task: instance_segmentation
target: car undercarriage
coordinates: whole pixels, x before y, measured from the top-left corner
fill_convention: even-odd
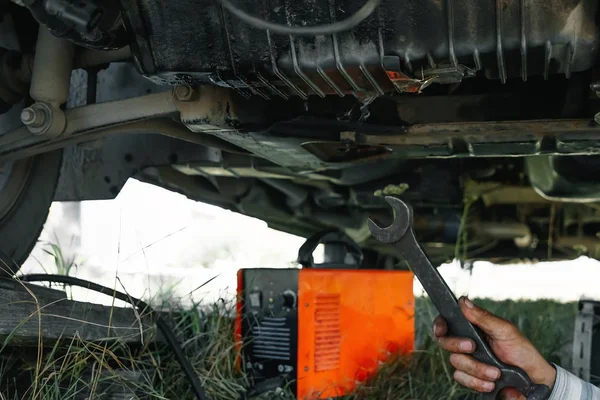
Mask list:
[[[399,195],[414,207],[416,235],[433,262],[488,260],[495,262],[572,259],[582,255],[600,258],[600,85],[598,63],[599,28],[597,0],[442,1],[286,0],[183,0],[164,2],[156,0],[18,0],[2,2],[0,61],[0,255],[11,273],[24,261],[38,236],[51,201],[77,201],[115,198],[130,176],[183,194],[188,197],[263,220],[273,228],[305,237],[326,229],[339,228],[363,247],[368,268],[390,268],[399,256],[373,239],[367,227],[367,217],[392,220],[383,195]]]

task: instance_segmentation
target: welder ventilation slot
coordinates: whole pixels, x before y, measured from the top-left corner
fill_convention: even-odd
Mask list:
[[[341,330],[340,321],[340,294],[318,294],[315,300],[315,368],[315,372],[338,369],[340,365]]]
[[[259,359],[289,361],[291,358],[290,333],[290,328],[285,326],[285,318],[265,317],[260,323],[252,328],[252,344],[254,357]]]

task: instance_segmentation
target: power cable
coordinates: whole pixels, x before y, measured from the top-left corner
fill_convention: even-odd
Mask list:
[[[125,293],[85,280],[68,276],[49,274],[29,274],[16,277],[16,279],[26,282],[51,282],[80,287],[114,297],[120,300],[131,304],[141,311],[147,311],[170,346],[185,375],[189,381],[193,391],[198,400],[209,400],[195,371],[189,360],[184,353],[174,333],[167,323],[148,304]]]

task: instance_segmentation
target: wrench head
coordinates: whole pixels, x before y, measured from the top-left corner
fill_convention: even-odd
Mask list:
[[[394,243],[399,241],[406,233],[412,225],[413,219],[412,208],[407,204],[397,197],[393,196],[386,196],[385,200],[392,208],[394,216],[393,223],[387,227],[381,227],[370,218],[368,220],[368,226],[371,233],[377,240],[383,243]]]

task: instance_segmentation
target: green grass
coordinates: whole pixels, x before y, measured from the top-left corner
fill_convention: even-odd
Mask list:
[[[194,399],[186,380],[168,348],[154,347],[149,342],[135,350],[117,342],[109,344],[93,344],[75,340],[44,350],[43,356],[38,358],[36,348],[30,353],[23,350],[14,350],[12,357],[0,359],[1,395],[3,399],[76,400],[88,398],[109,399],[108,393],[114,392],[116,386],[124,393],[137,393],[135,398],[170,399]],[[431,335],[431,321],[437,313],[427,299],[418,298],[416,304],[417,351],[410,357],[401,358],[381,367],[380,372],[345,400],[460,399],[476,398],[473,394],[453,382],[447,354],[436,347]],[[233,320],[226,314],[233,312],[233,304],[222,303],[187,310],[170,303],[170,318],[185,352],[192,362],[206,389],[210,400],[233,400],[248,387],[248,380],[234,369],[235,349],[233,334]],[[576,303],[561,304],[550,301],[503,301],[475,300],[481,305],[517,324],[549,360],[559,363],[572,334]],[[285,392],[276,398],[294,398]],[[267,394],[264,398],[275,398],[274,394]]]
[[[382,368],[376,376],[354,395],[348,397],[348,400],[429,399],[477,399],[476,395],[455,383],[452,378],[453,370],[448,361],[449,355],[435,345],[431,332],[431,323],[437,313],[427,298],[417,298],[415,323],[417,340],[417,350],[410,359],[403,359]],[[547,359],[554,362],[561,363],[573,332],[573,324],[577,309],[576,303],[562,304],[547,300],[533,301],[503,301],[499,302],[483,299],[476,299],[475,302],[485,308],[514,322],[521,330],[538,348]]]

